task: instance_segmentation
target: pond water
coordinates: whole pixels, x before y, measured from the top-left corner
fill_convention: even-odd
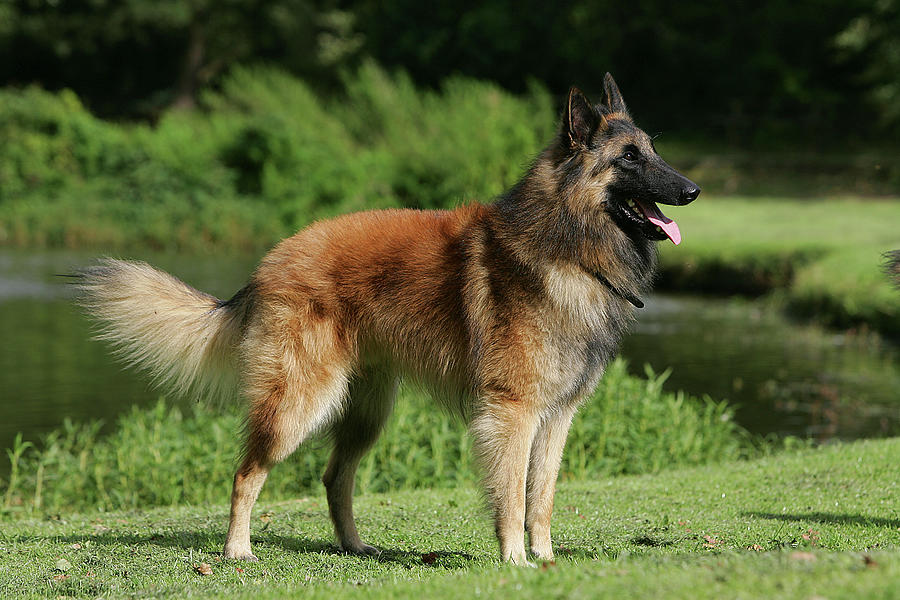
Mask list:
[[[647,299],[647,306],[621,349],[633,372],[643,374],[645,362],[658,372],[673,368],[665,386],[738,404],[737,420],[753,432],[845,439],[900,434],[900,360],[896,350],[871,335],[833,332],[792,323],[764,303],[659,295]],[[102,344],[90,340],[90,326],[71,304],[72,290],[59,275],[93,262],[97,253],[4,251],[0,251],[0,415],[0,448],[8,447],[19,430],[31,441],[69,417],[77,422],[99,418],[108,423],[133,405],[152,405],[161,393],[149,388],[145,377],[119,367]],[[250,256],[183,256],[147,253],[129,256],[147,260],[205,291],[227,298],[244,283],[258,258]],[[186,405],[190,400],[172,400]]]
[[[648,363],[657,373],[672,368],[665,387],[672,390],[683,389],[697,395],[706,394],[715,399],[726,399],[737,408],[736,420],[753,432],[810,437],[820,441],[900,435],[900,357],[895,346],[866,331],[835,331],[793,322],[769,302],[763,300],[723,299],[658,295],[650,298],[636,325],[624,341],[620,353],[630,361],[630,371],[640,375]]]

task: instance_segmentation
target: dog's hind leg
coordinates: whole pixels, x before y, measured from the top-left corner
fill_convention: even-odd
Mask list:
[[[347,552],[373,554],[377,553],[376,549],[363,543],[356,529],[352,507],[355,476],[360,461],[377,439],[392,409],[398,382],[397,376],[392,372],[374,367],[363,369],[350,382],[349,399],[341,419],[332,428],[335,446],[323,478],[327,493],[327,500],[337,539],[342,549]]]
[[[257,557],[252,553],[250,541],[250,517],[252,508],[272,466],[270,462],[263,460],[259,456],[248,455],[235,474],[231,499],[231,507],[229,527],[223,554],[225,558],[253,561],[258,561]]]
[[[550,527],[556,482],[566,438],[577,406],[573,406],[565,408],[546,417],[537,432],[532,445],[528,471],[525,526],[529,534],[531,552],[535,557],[544,560],[552,560],[554,556],[551,542]]]
[[[488,398],[469,424],[473,437],[474,449],[484,471],[484,483],[494,516],[496,533],[499,541],[502,559],[516,564],[534,566],[527,561],[524,543],[526,480],[531,447],[537,424],[536,416],[531,413],[528,403],[514,397],[503,395],[498,398]]]
[[[311,434],[321,429],[339,412],[347,392],[350,361],[347,354],[325,328],[308,327],[303,336],[291,335],[290,328],[276,322],[284,331],[251,331],[251,341],[245,350],[249,363],[247,369],[247,395],[251,403],[247,424],[247,448],[245,457],[234,478],[229,528],[224,549],[224,557],[256,561],[250,546],[250,518],[252,508],[271,468],[289,455]]]

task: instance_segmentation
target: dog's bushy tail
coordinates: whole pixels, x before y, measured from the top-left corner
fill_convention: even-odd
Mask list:
[[[237,349],[248,304],[246,294],[238,293],[232,300],[225,302],[191,287],[174,277],[141,262],[104,259],[96,266],[78,272],[79,303],[99,324],[96,338],[110,342],[116,354],[127,363],[149,372],[155,383],[182,394],[192,393],[211,398],[223,399],[236,393],[237,375]]]

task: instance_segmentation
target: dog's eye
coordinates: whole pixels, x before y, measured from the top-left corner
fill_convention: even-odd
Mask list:
[[[633,162],[637,160],[637,156],[634,152],[630,151],[626,151],[623,156],[623,157],[626,161]]]

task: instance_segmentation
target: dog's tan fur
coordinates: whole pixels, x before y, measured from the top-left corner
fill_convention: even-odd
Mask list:
[[[228,302],[218,301],[145,264],[109,260],[83,274],[84,304],[104,324],[103,337],[113,341],[128,359],[183,390],[198,381],[205,390],[227,363],[249,403],[246,455],[235,476],[225,557],[252,560],[249,523],[251,509],[270,469],[316,431],[330,431],[336,445],[323,479],[337,538],[345,551],[374,553],[359,537],[352,514],[354,475],[361,458],[376,439],[391,410],[399,377],[410,377],[430,389],[444,406],[467,419],[481,466],[503,559],[526,565],[525,528],[529,531],[531,554],[540,559],[553,559],[550,529],[555,484],[568,428],[579,404],[595,386],[634,310],[620,291],[638,295],[648,287],[655,259],[653,242],[621,228],[610,215],[609,185],[616,179],[610,161],[626,142],[650,147],[649,139],[638,129],[607,136],[612,120],[630,120],[610,77],[606,106],[582,108],[569,106],[559,138],[542,153],[524,179],[496,204],[464,206],[452,211],[387,210],[352,214],[315,224],[278,244],[263,260],[246,287]],[[584,117],[573,109],[601,116],[590,137],[585,137]]]

